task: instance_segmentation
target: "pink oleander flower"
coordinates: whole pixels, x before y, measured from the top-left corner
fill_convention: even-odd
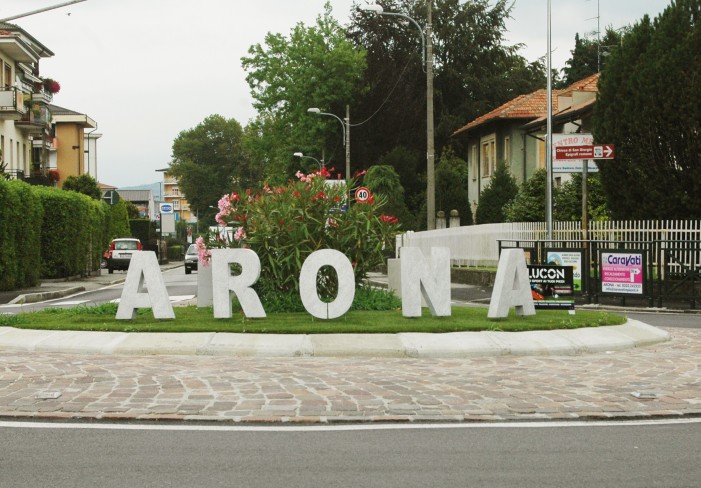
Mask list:
[[[234,240],[238,241],[239,242],[247,238],[247,236],[243,227],[238,227],[234,235]]]
[[[195,242],[196,247],[198,251],[198,260],[200,264],[205,267],[209,265],[209,261],[211,257],[211,251],[208,250],[204,241],[203,237],[198,237]]]

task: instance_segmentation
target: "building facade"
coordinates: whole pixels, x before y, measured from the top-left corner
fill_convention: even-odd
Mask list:
[[[468,191],[474,212],[479,202],[480,193],[489,185],[498,162],[504,162],[519,185],[525,182],[539,169],[546,168],[547,93],[544,88],[526,95],[522,95],[475,119],[453,133],[453,137],[462,139],[466,146],[469,171],[469,182]],[[591,133],[591,120],[596,97],[599,74],[598,73],[577,82],[562,90],[554,90],[552,94],[553,134]],[[570,173],[555,173],[553,179],[554,186],[559,186],[570,178]]]
[[[23,29],[13,24],[0,23],[0,170],[12,178],[22,179],[31,183],[61,187],[67,177],[88,174],[97,179],[97,140],[100,135],[95,133],[97,123],[86,115],[51,104],[54,95],[61,87],[56,80],[39,76],[39,59],[54,56],[52,52]]]

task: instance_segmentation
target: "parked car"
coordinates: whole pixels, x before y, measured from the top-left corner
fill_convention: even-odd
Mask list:
[[[198,270],[198,253],[197,248],[195,244],[191,244],[188,248],[185,255],[184,265],[185,269],[185,274],[191,274],[192,270]]]
[[[126,270],[128,269],[133,252],[142,250],[142,245],[139,239],[135,238],[117,238],[112,240],[106,254],[106,267],[111,275],[115,269],[120,270]]]

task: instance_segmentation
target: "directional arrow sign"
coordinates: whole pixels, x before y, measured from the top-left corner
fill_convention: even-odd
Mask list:
[[[555,160],[578,160],[601,159],[614,159],[614,146],[610,144],[604,145],[593,145],[571,146],[563,146],[555,147]]]
[[[594,159],[614,159],[614,145],[610,144],[606,144],[602,145],[593,145],[593,155]]]

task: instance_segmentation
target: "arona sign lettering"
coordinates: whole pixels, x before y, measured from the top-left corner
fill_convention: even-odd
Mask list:
[[[249,249],[211,249],[211,280],[198,280],[198,295],[211,297],[215,319],[232,317],[231,300],[232,293],[236,296],[247,318],[265,318],[266,314],[256,292],[252,287],[260,276],[261,265],[257,254]],[[336,250],[324,249],[310,254],[303,264],[299,278],[300,297],[307,312],[318,319],[333,319],[341,316],[349,310],[354,298],[355,280],[351,263],[345,255]],[[433,316],[450,316],[450,257],[448,248],[431,248],[431,256],[427,258],[419,248],[403,247],[400,255],[402,312],[405,317],[420,317],[422,296]],[[117,320],[134,319],[139,308],[151,308],[156,319],[174,319],[175,315],[155,253],[151,251],[138,251],[133,253],[116,315]],[[510,307],[515,307],[518,314],[535,314],[523,251],[516,249],[502,252],[488,317],[506,317]],[[318,297],[316,282],[318,271],[325,266],[332,266],[337,274],[339,283],[337,297],[327,304]],[[230,270],[232,262],[239,264],[242,272],[232,277]],[[199,273],[205,273],[201,266]]]

